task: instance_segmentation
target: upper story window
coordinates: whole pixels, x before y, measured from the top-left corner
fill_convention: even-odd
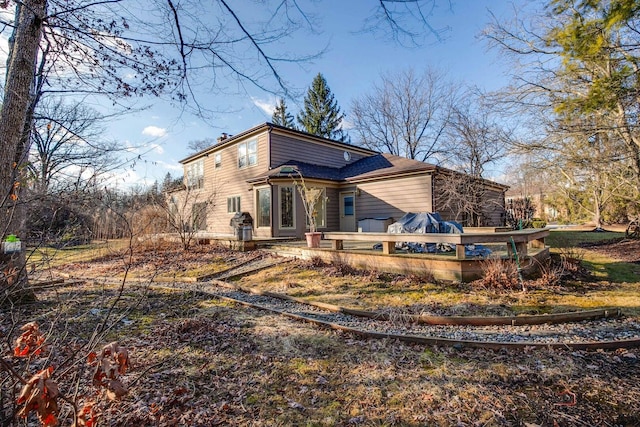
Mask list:
[[[188,189],[198,189],[203,188],[204,182],[204,159],[200,159],[186,165],[185,170],[187,181],[187,185]]]
[[[242,168],[252,166],[257,164],[257,140],[253,140],[251,141],[245,142],[238,145],[238,168]]]
[[[222,160],[221,153],[216,153],[214,157],[214,166],[216,169],[221,167],[222,163]]]

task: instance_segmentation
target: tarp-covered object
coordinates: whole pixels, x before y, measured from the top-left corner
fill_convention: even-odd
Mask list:
[[[438,212],[428,213],[429,212],[413,213],[409,212],[388,227],[387,232],[397,234],[405,233],[416,234],[436,233],[459,234],[463,233],[463,229],[462,225],[454,221],[444,221]],[[455,250],[455,244],[446,244],[403,242],[398,242],[395,246],[400,249],[405,249],[411,252],[426,253],[449,252]],[[478,256],[487,257],[491,252],[489,249],[480,245],[465,245],[465,256]]]
[[[435,212],[431,213],[424,212],[420,213],[414,213],[408,212],[396,222],[389,226],[387,232],[396,234],[403,233],[417,233],[421,234],[430,233],[436,233],[459,234],[463,233],[463,228],[459,223],[452,221],[443,221],[439,213]]]

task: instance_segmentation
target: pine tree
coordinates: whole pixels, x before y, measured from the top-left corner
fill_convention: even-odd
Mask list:
[[[341,141],[345,141],[349,138],[341,128],[341,122],[344,117],[341,113],[336,101],[322,74],[318,73],[307,93],[304,100],[304,110],[296,117],[302,131],[322,137]]]
[[[271,120],[273,124],[293,129],[296,129],[296,126],[294,122],[294,118],[292,114],[287,111],[287,107],[284,99],[279,99],[279,101],[272,116]]]

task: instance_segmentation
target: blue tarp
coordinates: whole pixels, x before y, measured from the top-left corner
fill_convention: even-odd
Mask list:
[[[404,233],[417,233],[421,234],[430,233],[440,233],[459,234],[463,233],[463,229],[462,225],[454,221],[444,221],[438,212],[429,213],[425,212],[420,213],[407,213],[396,222],[389,226],[387,232],[399,234]],[[454,251],[456,245],[452,244],[426,244],[407,242],[401,242],[396,244],[397,248],[417,253],[433,253]],[[471,257],[487,257],[491,252],[489,249],[481,245],[465,245],[465,255]]]

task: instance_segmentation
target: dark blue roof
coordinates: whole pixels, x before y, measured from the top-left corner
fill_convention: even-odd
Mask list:
[[[429,164],[386,154],[379,154],[366,157],[340,168],[317,165],[297,160],[290,160],[283,163],[272,169],[269,173],[254,178],[249,181],[256,181],[271,178],[282,178],[295,177],[298,171],[305,178],[328,180],[337,182],[366,177],[404,172],[415,170],[426,170],[435,168]]]

